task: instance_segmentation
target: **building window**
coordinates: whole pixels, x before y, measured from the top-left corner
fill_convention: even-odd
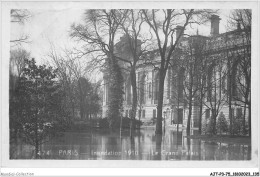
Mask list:
[[[142,110],[142,118],[145,118],[145,110]]]
[[[242,108],[237,108],[236,110],[236,114],[237,118],[242,118]]]
[[[156,109],[153,109],[153,118],[156,118]]]
[[[183,122],[183,109],[178,109],[178,124],[182,124]]]

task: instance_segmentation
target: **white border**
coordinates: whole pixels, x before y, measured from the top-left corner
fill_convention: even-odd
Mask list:
[[[112,174],[127,175],[142,175],[138,171],[143,171],[139,168],[148,168],[150,169],[143,169],[146,175],[150,176],[165,175],[172,175],[178,172],[177,175],[186,174],[195,175],[194,172],[195,172],[201,175],[204,170],[214,171],[212,168],[224,168],[228,171],[232,168],[259,168],[258,155],[259,122],[258,118],[260,118],[258,109],[259,107],[259,37],[259,2],[255,1],[245,2],[247,1],[233,2],[222,1],[216,2],[207,2],[203,1],[197,2],[144,2],[146,1],[138,2],[134,1],[130,2],[111,2],[105,1],[107,2],[2,2],[1,7],[2,12],[1,25],[2,32],[1,33],[2,43],[1,52],[1,165],[4,169],[0,170],[11,170],[8,168],[26,168],[37,167],[41,168],[46,167],[74,167],[78,168],[87,167],[91,175],[107,175]],[[114,161],[110,160],[106,161],[92,160],[35,160],[9,160],[9,131],[8,106],[9,102],[8,99],[9,91],[8,93],[9,84],[8,80],[9,66],[9,54],[10,48],[9,44],[10,34],[10,8],[17,8],[52,9],[50,8],[60,9],[73,8],[78,9],[87,8],[85,9],[102,8],[158,8],[171,8],[192,8],[225,9],[248,8],[253,10],[252,27],[252,75],[251,79],[252,87],[252,159],[251,161]],[[73,174],[66,170],[57,170],[63,175],[75,175],[75,169]],[[48,171],[43,169],[39,169],[40,174],[48,174]],[[123,168],[134,167],[140,169],[135,169],[136,172],[130,172],[134,170],[127,169],[123,170]],[[109,168],[107,167],[120,168],[116,170],[110,169],[92,169],[95,168]],[[191,168],[191,167],[195,169],[188,170],[176,169],[179,168]],[[210,169],[201,170],[196,168],[201,168],[201,167]],[[173,174],[172,170],[176,170]]]

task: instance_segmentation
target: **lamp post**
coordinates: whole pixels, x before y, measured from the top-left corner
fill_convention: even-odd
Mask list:
[[[35,76],[35,84],[36,100],[36,104],[35,102],[36,107],[35,112],[36,112],[35,117],[35,128],[34,126],[35,130],[35,151],[36,155],[35,153],[35,158],[38,159],[39,157],[38,150],[39,152],[39,147],[38,132],[38,112],[39,114],[38,105],[38,87],[37,83],[39,79],[40,81],[40,77],[39,76]]]

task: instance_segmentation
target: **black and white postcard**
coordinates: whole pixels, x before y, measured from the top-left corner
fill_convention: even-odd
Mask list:
[[[226,1],[212,2],[144,2],[2,2],[2,44],[1,77],[2,167],[28,168],[35,167],[120,167],[171,168],[171,169],[184,167],[227,168],[226,171],[212,171],[209,176],[229,175],[260,176],[257,170],[248,172],[240,169],[231,172],[228,168],[259,168],[258,160],[259,116],[259,47],[259,26],[257,10],[258,2],[230,2]],[[20,175],[31,176],[21,172]]]

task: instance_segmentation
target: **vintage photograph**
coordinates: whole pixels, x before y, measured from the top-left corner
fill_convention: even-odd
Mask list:
[[[114,160],[177,161],[248,161],[252,160],[251,125],[255,123],[251,121],[251,33],[252,9],[246,9],[84,9],[74,9],[68,8],[60,9],[10,9],[10,49],[9,72],[9,160],[33,159],[58,160]]]

